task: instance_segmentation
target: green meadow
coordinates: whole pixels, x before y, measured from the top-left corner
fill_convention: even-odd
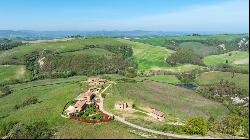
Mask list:
[[[233,74],[229,72],[223,72],[215,71],[213,72],[206,72],[199,75],[199,77],[197,77],[196,82],[200,85],[206,85],[210,84],[217,83],[222,80],[227,80],[227,81],[235,83],[237,86],[248,91],[249,91],[249,74],[247,74],[235,73],[233,77]]]
[[[207,99],[197,94],[193,91],[188,89],[183,88],[174,86],[169,84],[156,82],[152,81],[143,81],[145,82],[129,83],[118,83],[111,86],[106,92],[107,96],[105,97],[104,104],[105,109],[116,114],[118,114],[135,123],[149,127],[154,128],[161,126],[169,122],[173,122],[178,121],[185,122],[187,117],[194,115],[198,115],[207,118],[210,116],[216,117],[220,117],[228,113],[227,108],[221,104]],[[164,122],[159,122],[147,116],[140,113],[128,113],[120,111],[115,110],[114,106],[117,101],[124,101],[130,104],[134,104],[136,108],[143,111],[147,111],[149,107],[150,108],[154,108],[161,111],[165,113],[166,119]]]

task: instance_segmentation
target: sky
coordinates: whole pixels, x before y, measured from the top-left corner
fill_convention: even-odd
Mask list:
[[[120,31],[137,30],[160,31],[197,31],[220,32],[236,33],[243,32],[248,32],[249,28],[249,0],[0,0],[0,30],[29,30],[64,31],[68,30],[75,31],[120,30]]]

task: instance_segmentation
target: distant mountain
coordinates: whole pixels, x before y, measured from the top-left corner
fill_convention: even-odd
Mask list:
[[[116,37],[125,36],[129,37],[134,36],[150,36],[155,35],[159,36],[168,35],[185,35],[197,33],[198,34],[217,34],[214,32],[189,32],[175,32],[155,31],[145,31],[141,30],[125,31],[120,31],[116,30],[112,31],[41,31],[21,30],[17,31],[9,30],[0,30],[0,38],[13,38],[17,39],[21,38],[23,40],[28,40],[45,39],[62,38],[68,36],[78,35],[87,36],[114,36]]]

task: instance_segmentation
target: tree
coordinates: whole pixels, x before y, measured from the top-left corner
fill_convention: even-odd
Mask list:
[[[180,64],[187,64],[185,63],[200,65],[204,65],[204,64],[201,57],[198,54],[194,53],[194,51],[190,49],[185,48],[181,48],[179,49],[174,53],[166,59],[166,62],[171,65],[175,65],[179,63]]]
[[[207,123],[203,118],[204,117],[196,116],[191,116],[193,117],[189,117],[185,125],[185,129],[186,127],[185,131],[189,134],[194,135],[192,134],[206,135],[208,130]]]
[[[226,58],[226,64],[228,64],[228,60]]]
[[[177,75],[177,77],[182,83],[187,84],[194,82],[195,79],[197,75],[197,71],[192,71],[188,73],[181,73]]]
[[[235,135],[244,136],[248,136],[249,130],[249,123],[248,118],[244,118],[235,114],[230,114],[226,116],[219,120],[215,123],[215,127],[218,132],[225,134]]]

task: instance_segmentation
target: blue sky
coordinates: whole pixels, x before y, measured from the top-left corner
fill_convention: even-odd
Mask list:
[[[0,29],[25,30],[105,30],[145,30],[178,31],[205,31],[228,32],[248,32],[249,26],[249,4],[248,0],[0,0]]]

